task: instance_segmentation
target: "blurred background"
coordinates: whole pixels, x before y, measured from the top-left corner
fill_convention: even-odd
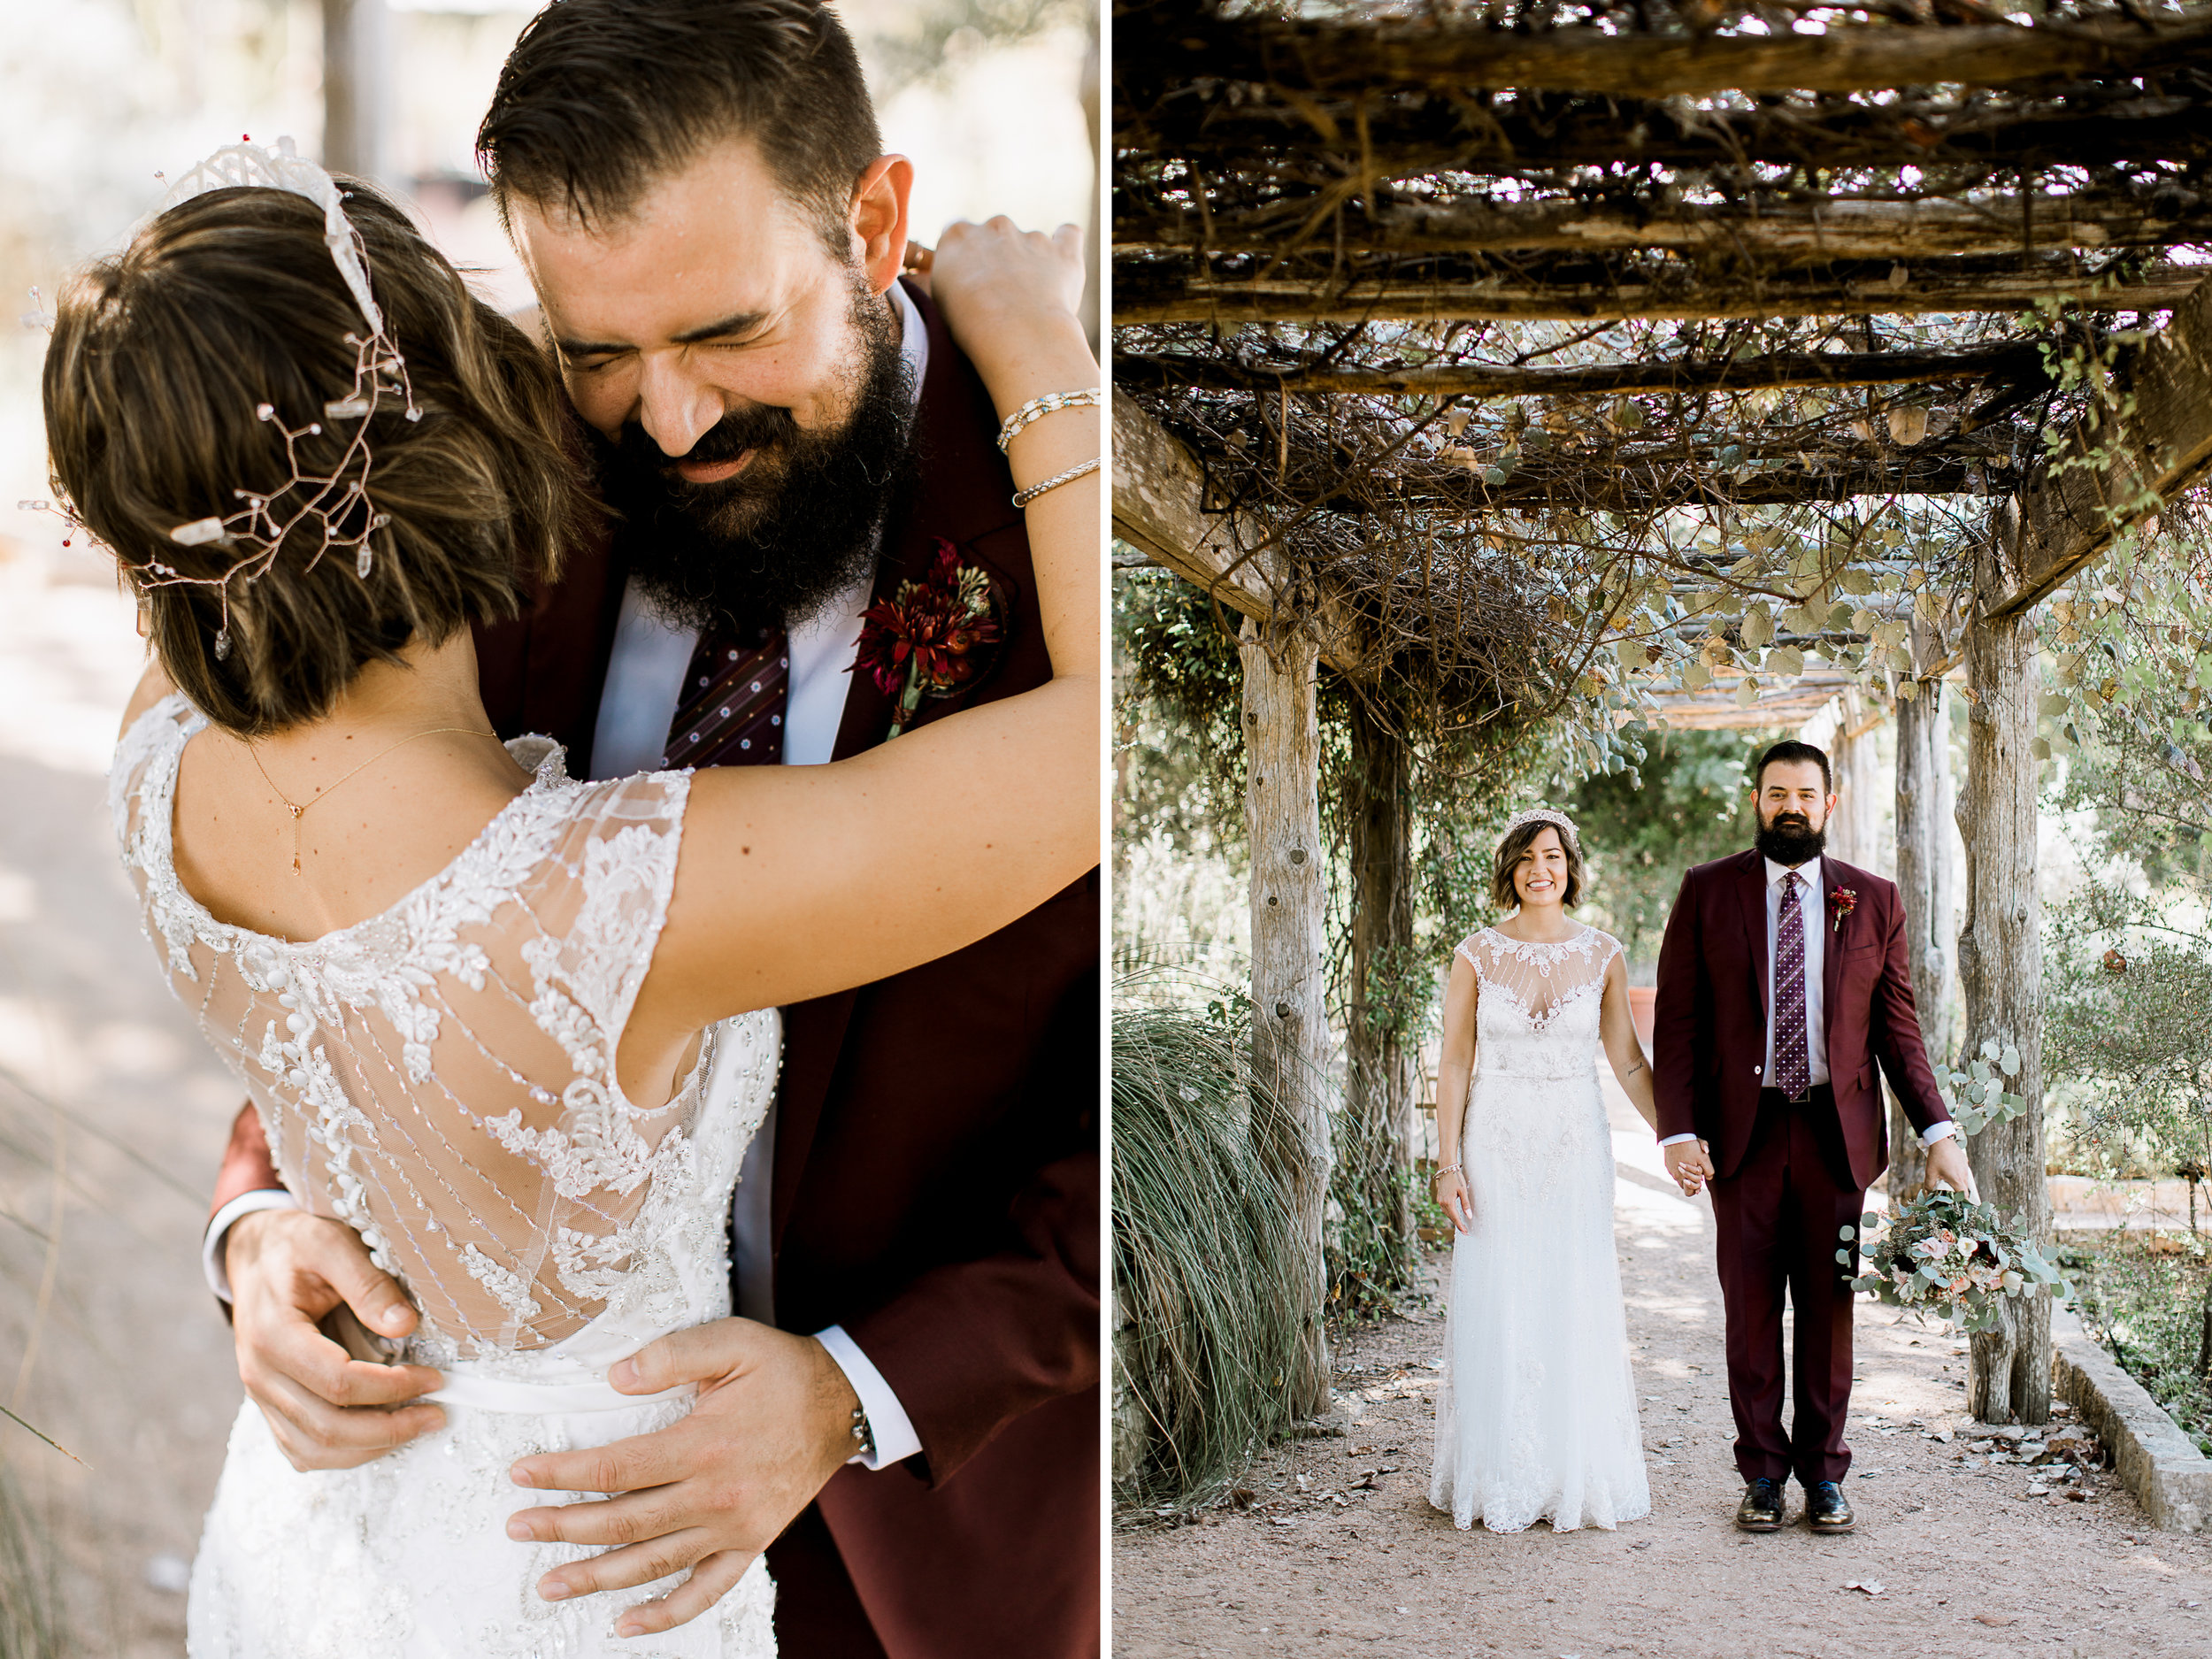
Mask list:
[[[328,166],[368,176],[401,198],[488,300],[513,309],[528,296],[473,164],[473,134],[509,47],[536,8],[488,0],[11,0],[0,56],[0,1659],[50,1655],[181,1655],[185,1578],[240,1395],[225,1325],[203,1283],[198,1256],[206,1196],[239,1096],[158,977],[116,858],[104,807],[104,773],[119,715],[142,664],[129,611],[104,557],[16,503],[49,495],[37,380],[46,337],[35,320],[72,267],[120,243],[173,176],[221,143],[288,134]],[[931,242],[946,222],[1002,212],[1030,227],[1096,223],[1097,10],[1094,0],[849,0],[836,8],[861,46],[888,148],[915,161],[914,234]]]

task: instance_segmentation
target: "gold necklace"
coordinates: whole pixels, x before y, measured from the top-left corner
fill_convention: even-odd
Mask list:
[[[274,783],[259,757],[256,745],[244,744],[265,781],[288,811],[295,826],[295,848],[292,867],[296,874],[303,874],[300,821],[306,810],[343,783],[405,744],[428,735],[458,733],[497,740],[495,733],[451,727],[426,729],[401,739],[319,790],[304,803],[295,803]]]

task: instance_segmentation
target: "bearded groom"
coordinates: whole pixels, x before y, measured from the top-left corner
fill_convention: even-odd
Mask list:
[[[1968,1188],[1967,1164],[1926,1057],[1909,974],[1902,904],[1893,883],[1824,855],[1824,826],[1836,804],[1828,757],[1813,745],[1786,741],[1766,750],[1755,772],[1757,848],[1688,871],[1668,922],[1659,963],[1653,1055],[1661,1140],[1668,1171],[1689,1192],[1709,1181],[1715,1212],[1737,1467],[1747,1483],[1735,1523],[1744,1532],[1776,1532],[1785,1522],[1786,1481],[1793,1472],[1806,1491],[1806,1517],[1815,1533],[1847,1533],[1855,1521],[1841,1486],[1851,1460],[1844,1438],[1852,1376],[1852,1288],[1865,1192],[1888,1162],[1878,1065],[1927,1148],[1927,1184]],[[1794,1314],[1794,1417],[1784,1427],[1783,1309],[1786,1292]]]

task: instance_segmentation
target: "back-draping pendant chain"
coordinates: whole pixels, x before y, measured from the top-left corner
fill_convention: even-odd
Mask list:
[[[342,784],[405,744],[433,734],[464,734],[498,740],[495,733],[478,731],[472,728],[428,728],[401,739],[319,790],[304,803],[295,803],[274,783],[259,757],[256,745],[244,744],[265,781],[288,811],[295,826],[295,846],[292,868],[296,875],[303,874],[302,861],[301,820],[305,811]]]

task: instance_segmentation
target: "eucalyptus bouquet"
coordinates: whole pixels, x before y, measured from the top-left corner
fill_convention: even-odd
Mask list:
[[[2035,1286],[2051,1286],[2062,1301],[2071,1296],[2071,1287],[2039,1251],[2023,1215],[2004,1223],[1991,1205],[1971,1202],[1963,1193],[1940,1188],[1908,1202],[1885,1218],[1870,1212],[1861,1217],[1863,1228],[1882,1227],[1878,1239],[1870,1233],[1864,1244],[1865,1273],[1852,1282],[1854,1290],[1873,1292],[1882,1302],[1952,1320],[1970,1333],[1997,1330],[2002,1322],[2001,1299],[2029,1294]],[[1839,1233],[1846,1247],[1837,1251],[1838,1263],[1848,1265],[1855,1229],[1847,1225]]]

